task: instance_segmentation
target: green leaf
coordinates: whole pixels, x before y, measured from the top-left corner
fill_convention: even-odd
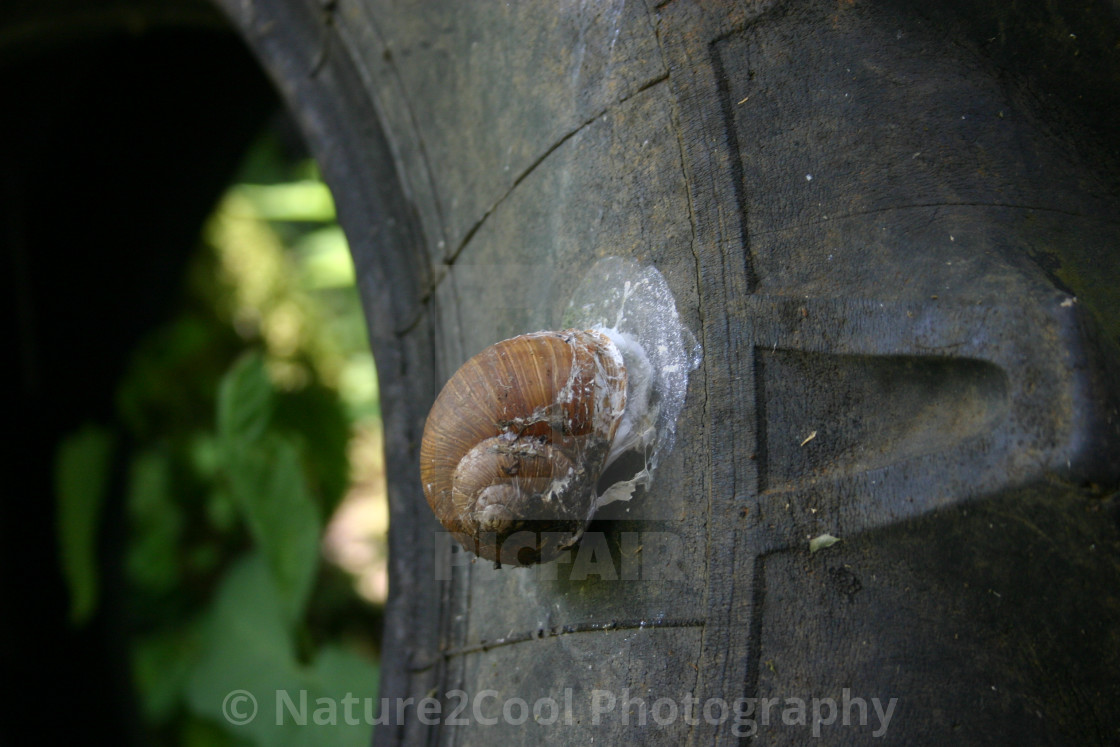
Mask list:
[[[221,469],[223,462],[221,448],[222,444],[213,433],[206,431],[191,434],[188,444],[187,451],[189,463],[201,480],[211,481],[216,473]]]
[[[202,653],[187,682],[186,703],[192,711],[240,737],[262,745],[275,743],[276,730],[271,711],[277,689],[296,691],[300,690],[300,673],[294,657],[293,641],[285,620],[286,615],[271,573],[263,557],[254,553],[238,563],[228,572],[209,611],[202,640]]]
[[[174,501],[171,490],[172,481],[170,458],[164,451],[151,450],[135,457],[131,466],[128,502],[131,538],[126,554],[126,566],[130,580],[139,587],[153,591],[166,591],[172,589],[179,580],[179,561],[180,537],[184,520],[181,509]]]
[[[223,533],[229,532],[238,519],[238,510],[230,494],[230,490],[220,484],[214,486],[206,503],[206,516],[211,526]]]
[[[316,573],[319,556],[320,517],[309,492],[298,449],[289,439],[276,435],[272,435],[257,448],[243,454],[230,465],[230,479],[234,501],[242,513],[254,539],[266,559],[287,613],[286,619],[292,622],[301,616]]]
[[[179,702],[188,677],[200,654],[201,633],[199,624],[188,624],[178,628],[165,631],[137,640],[132,648],[132,665],[133,679],[145,719],[152,724],[162,724],[172,717]]]
[[[211,722],[197,717],[192,716],[187,718],[179,735],[178,744],[182,747],[244,747],[253,743],[239,738],[230,732],[223,730],[220,725]]]
[[[297,392],[279,394],[275,399],[274,426],[298,440],[301,455],[308,479],[307,483],[316,499],[321,517],[332,515],[350,483],[350,465],[347,452],[350,435],[350,424],[343,406],[335,392],[315,382]]]
[[[369,744],[372,725],[377,716],[379,676],[377,668],[354,652],[338,646],[324,646],[306,676],[310,704],[324,698],[333,703],[336,711],[336,722],[329,726],[316,726],[313,743],[317,745],[360,746]]]
[[[217,413],[218,432],[225,448],[231,450],[241,449],[258,440],[264,433],[271,417],[273,389],[264,366],[263,356],[256,352],[242,356],[224,376],[219,386]]]
[[[96,608],[98,593],[96,546],[97,533],[110,473],[114,446],[114,436],[105,428],[88,425],[79,431],[65,438],[58,447],[54,470],[57,511],[57,532],[62,570],[70,592],[70,616],[73,624],[80,625],[88,621]]]
[[[338,647],[325,647],[310,667],[301,667],[295,659],[293,640],[284,621],[283,602],[265,561],[255,553],[231,569],[210,610],[204,643],[205,649],[187,685],[187,704],[195,714],[223,727],[229,734],[266,747],[306,746],[325,747],[368,745],[373,726],[366,716],[367,703],[372,715],[378,682],[377,668],[354,653]]]

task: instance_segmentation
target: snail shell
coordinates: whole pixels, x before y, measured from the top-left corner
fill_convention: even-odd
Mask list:
[[[499,564],[524,565],[549,560],[578,539],[595,508],[595,485],[607,462],[626,405],[627,375],[622,356],[612,340],[600,331],[571,329],[526,334],[489,346],[465,363],[446,384],[429,413],[421,447],[421,477],[427,501],[443,525],[468,549]]]

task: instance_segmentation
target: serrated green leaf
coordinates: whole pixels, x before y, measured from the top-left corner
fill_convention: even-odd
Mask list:
[[[208,612],[201,645],[203,651],[187,682],[186,703],[192,711],[240,737],[262,745],[277,744],[275,721],[270,714],[277,689],[299,691],[300,675],[294,655],[292,638],[285,621],[285,613],[272,576],[263,557],[254,552],[229,570]]]
[[[372,714],[378,679],[376,667],[357,655],[339,647],[325,647],[310,667],[300,666],[295,658],[293,640],[284,621],[283,603],[264,559],[256,552],[230,570],[209,612],[204,641],[205,650],[187,685],[187,704],[195,714],[223,727],[228,733],[265,747],[308,745],[319,747],[368,745],[373,728],[366,716],[367,701]]]
[[[77,626],[89,620],[96,608],[98,593],[96,546],[97,533],[110,473],[114,442],[113,435],[107,429],[90,425],[64,439],[58,447],[54,471],[57,512],[57,535],[62,569],[70,594],[70,619]]]
[[[317,570],[321,524],[317,509],[310,495],[298,450],[290,440],[273,434],[257,448],[240,456],[230,467],[230,479],[234,501],[241,512],[257,545],[266,559],[287,613],[287,620],[294,621],[301,616]]]
[[[273,388],[265,370],[263,357],[255,352],[241,357],[224,376],[219,386],[217,410],[217,421],[218,433],[225,449],[237,451],[255,442],[264,434],[271,417]]]

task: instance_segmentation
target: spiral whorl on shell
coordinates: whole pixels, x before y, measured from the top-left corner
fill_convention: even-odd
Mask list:
[[[627,375],[620,352],[606,335],[593,330],[529,333],[489,346],[465,363],[446,384],[429,413],[421,447],[421,477],[427,501],[443,525],[468,549],[499,564],[524,565],[549,560],[579,537],[594,508],[596,482],[604,467],[626,403]]]

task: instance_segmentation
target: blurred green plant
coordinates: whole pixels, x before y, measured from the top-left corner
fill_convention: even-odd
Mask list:
[[[64,440],[58,448],[55,469],[55,491],[58,503],[58,527],[61,565],[71,599],[71,622],[80,625],[88,621],[94,610],[98,594],[98,580],[96,572],[96,538],[99,517],[107,489],[113,449],[113,434],[106,429],[89,425]]]
[[[310,161],[276,157],[277,141],[270,133],[251,151],[238,183],[227,192],[205,229],[203,245],[188,275],[183,311],[141,343],[118,389],[118,422],[111,427],[87,427],[62,443],[56,462],[59,552],[71,594],[72,619],[79,625],[90,618],[99,600],[95,540],[115,458],[123,459],[128,536],[124,565],[134,687],[152,744],[195,745],[367,744],[371,727],[367,723],[299,726],[290,719],[276,725],[277,691],[340,703],[348,696],[372,699],[377,690],[375,622],[378,612],[354,595],[349,577],[320,559],[320,537],[351,482],[347,448],[354,433],[379,427],[376,381],[347,245],[335,221],[333,203]],[[235,725],[222,709],[227,694],[240,689],[253,695],[262,712],[250,724]]]

